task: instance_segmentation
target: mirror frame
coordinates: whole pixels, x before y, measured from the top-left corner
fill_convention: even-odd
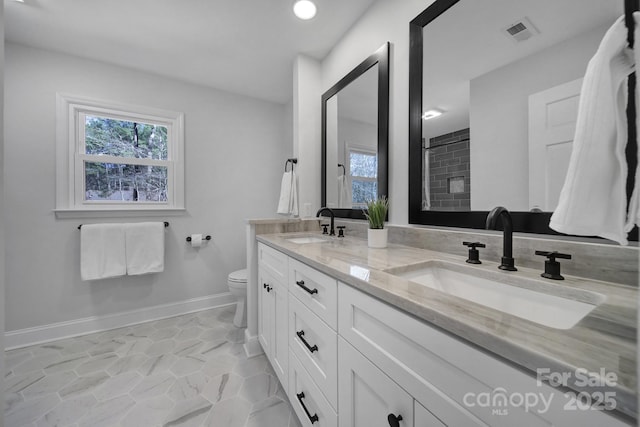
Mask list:
[[[461,0],[437,0],[410,22],[409,79],[409,190],[409,224],[416,224],[478,229],[485,229],[488,211],[422,211],[422,120],[423,64],[423,28]],[[548,227],[552,212],[537,212],[516,211],[511,213],[513,224],[513,231],[529,233],[565,236]],[[628,234],[629,240],[638,241],[638,227]]]
[[[390,42],[386,43],[358,65],[323,94],[321,99],[322,105],[321,134],[321,206],[326,206],[326,197],[327,160],[326,156],[327,136],[326,132],[327,116],[327,101],[341,90],[354,81],[372,67],[378,63],[378,118],[377,135],[378,141],[377,145],[378,167],[377,175],[378,185],[378,197],[385,195],[389,198],[388,189],[388,151],[389,129],[389,60]],[[331,208],[337,218],[366,219],[362,209]]]

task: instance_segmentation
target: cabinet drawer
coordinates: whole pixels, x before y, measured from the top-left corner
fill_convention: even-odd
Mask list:
[[[286,280],[288,272],[288,256],[262,243],[258,243],[258,261],[259,267],[268,270],[273,275],[276,280],[280,280],[282,283],[286,283]]]
[[[289,259],[289,290],[295,296],[313,312],[324,321],[333,329],[337,330],[337,281],[334,279],[294,259]]]
[[[514,368],[488,353],[480,350],[449,334],[347,285],[340,282],[339,291],[339,333],[377,366],[395,381],[444,424],[450,426],[474,426],[511,427],[515,425],[531,426],[574,425],[597,427],[605,425],[609,427],[627,425],[601,411],[567,411],[565,405],[571,397],[545,384],[538,385],[534,377]],[[499,393],[507,396],[536,394],[551,402],[547,408],[542,405],[526,409],[522,406],[503,405],[504,400],[495,400],[500,406],[491,406],[480,401],[483,396],[492,396]]]
[[[302,425],[306,427],[337,427],[338,418],[336,413],[320,391],[294,354],[292,354],[290,359],[289,368],[289,398],[293,408],[297,415]]]
[[[289,303],[289,345],[292,351],[297,357],[334,409],[337,409],[337,333],[315,315],[295,297],[291,295]]]

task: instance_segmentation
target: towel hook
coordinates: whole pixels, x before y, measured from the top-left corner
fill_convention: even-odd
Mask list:
[[[290,158],[286,160],[284,168],[285,172],[287,172],[287,166],[290,162],[291,164],[291,170],[292,172],[294,168],[294,164],[297,164],[298,160],[297,158]]]
[[[343,171],[343,175],[346,176],[346,169],[344,165],[344,164],[337,163],[339,164],[336,166],[341,167],[342,167]]]

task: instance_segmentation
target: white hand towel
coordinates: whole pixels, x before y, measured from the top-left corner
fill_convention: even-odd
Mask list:
[[[558,232],[577,235],[594,235],[610,239],[626,245],[626,225],[627,215],[625,191],[627,167],[624,155],[627,136],[626,115],[626,78],[633,70],[632,54],[626,46],[626,27],[621,16],[606,33],[595,55],[589,62],[583,83],[572,153],[565,182],[561,192],[558,206],[551,218],[550,227]]]
[[[297,176],[294,171],[284,172],[281,183],[281,189],[277,212],[278,214],[293,215],[297,216],[299,212],[297,181]]]
[[[351,196],[349,190],[347,177],[344,175],[340,175],[338,178],[338,208],[346,208],[351,209],[352,205]]]
[[[80,237],[81,249],[81,278],[85,281],[101,279],[126,275],[125,238],[124,230],[121,224],[86,224],[81,227]]]
[[[299,216],[299,212],[298,189],[298,178],[294,171],[291,171],[292,176],[291,181],[291,200],[289,213],[294,216]]]
[[[163,222],[143,222],[139,223],[124,224],[125,235],[126,269],[128,275],[137,275],[162,272],[164,269],[164,231],[165,227]]]

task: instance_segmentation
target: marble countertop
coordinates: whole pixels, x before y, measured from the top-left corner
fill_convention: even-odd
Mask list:
[[[484,349],[536,374],[537,368],[548,368],[552,372],[568,372],[573,380],[577,369],[586,370],[597,380],[603,373],[617,376],[613,384],[604,386],[597,391],[615,391],[617,411],[637,419],[636,327],[637,323],[637,288],[564,275],[565,281],[554,281],[540,278],[540,271],[521,267],[518,272],[503,272],[497,269],[498,263],[484,261],[481,265],[465,264],[465,258],[449,254],[393,244],[384,249],[368,249],[366,240],[351,237],[333,238],[326,242],[298,244],[286,239],[297,236],[310,236],[310,232],[257,235],[257,240],[283,252],[300,261]],[[604,301],[570,329],[555,329],[435,290],[389,273],[384,270],[398,271],[430,260],[451,262],[476,275],[503,274],[516,282],[526,280],[529,287],[533,283],[538,291],[553,289],[555,293],[568,298],[581,299],[585,290],[606,296]],[[594,392],[594,387],[583,387],[570,381],[569,388]]]

